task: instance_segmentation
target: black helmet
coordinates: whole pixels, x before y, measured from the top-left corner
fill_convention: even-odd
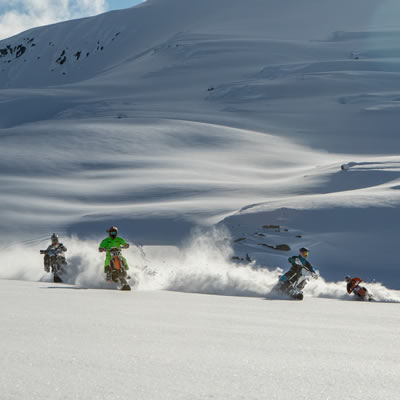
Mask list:
[[[351,277],[348,275],[346,276],[345,276],[344,280],[348,283],[351,281]]]
[[[116,238],[114,237],[118,236],[118,228],[114,226],[110,227],[107,231],[107,232],[111,238]]]
[[[299,253],[302,257],[307,258],[308,258],[308,257],[310,250],[307,248],[303,247],[299,249]]]
[[[59,240],[59,236],[55,233],[53,233],[51,237],[51,241],[54,242],[58,242]]]

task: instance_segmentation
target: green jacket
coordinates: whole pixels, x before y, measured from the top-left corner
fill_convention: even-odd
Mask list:
[[[109,237],[108,237],[102,241],[99,246],[99,248],[103,248],[107,250],[106,255],[104,267],[106,273],[106,269],[109,265],[111,257],[110,253],[110,249],[114,247],[118,248],[121,246],[125,245],[127,243],[124,238],[117,237],[113,239]],[[125,267],[128,271],[129,267],[126,258],[121,255],[121,256],[125,263]]]
[[[107,237],[100,243],[99,248],[103,248],[107,250],[107,254],[108,254],[110,249],[115,247],[118,248],[128,243],[123,238],[119,237],[114,238],[108,237]]]

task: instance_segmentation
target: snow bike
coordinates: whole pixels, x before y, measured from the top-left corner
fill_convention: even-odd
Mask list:
[[[56,283],[63,283],[62,276],[65,272],[64,268],[67,264],[64,254],[61,248],[51,248],[46,250],[40,250],[40,254],[48,255],[48,261],[45,268],[46,272],[50,272],[53,273],[53,281]]]
[[[282,275],[279,277],[279,281],[275,289],[290,296],[292,299],[299,300],[303,300],[304,296],[303,291],[304,288],[311,278],[315,279],[319,279],[319,272],[312,273],[303,267],[302,269],[302,273],[300,277],[294,275],[291,279],[287,279],[286,275]]]
[[[127,274],[126,267],[125,263],[121,255],[121,250],[123,247],[115,247],[110,249],[110,256],[111,256],[109,268],[110,269],[107,273],[108,277],[107,280],[121,284],[121,290],[130,292],[131,288],[127,281],[129,278]]]
[[[367,291],[369,290],[365,287],[359,285],[364,281],[360,278],[355,278],[354,287],[355,288],[351,291],[356,297],[358,300],[367,301],[374,301],[373,295],[371,292]]]

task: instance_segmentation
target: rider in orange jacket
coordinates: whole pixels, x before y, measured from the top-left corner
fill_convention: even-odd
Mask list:
[[[352,294],[352,293],[357,296],[364,298],[368,292],[366,288],[361,286],[360,287],[360,283],[364,281],[360,278],[358,277],[350,278],[352,277],[346,275],[345,280],[347,283],[347,290],[348,294]]]

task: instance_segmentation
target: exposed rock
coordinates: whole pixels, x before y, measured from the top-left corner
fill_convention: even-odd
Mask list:
[[[22,45],[20,45],[16,47],[16,58],[18,58],[22,56],[25,52],[26,51],[26,47]]]
[[[56,63],[57,63],[61,65],[62,65],[66,62],[67,58],[65,54],[66,54],[66,52],[64,49],[56,61]]]
[[[118,113],[116,116],[117,120],[118,119],[128,118],[128,115],[124,113]]]
[[[285,244],[280,244],[275,246],[266,244],[267,243],[260,243],[259,245],[276,250],[283,251],[290,251],[291,249],[289,245]]]
[[[285,244],[280,244],[276,246],[275,247],[276,250],[285,251],[290,251],[291,249],[289,245]]]

